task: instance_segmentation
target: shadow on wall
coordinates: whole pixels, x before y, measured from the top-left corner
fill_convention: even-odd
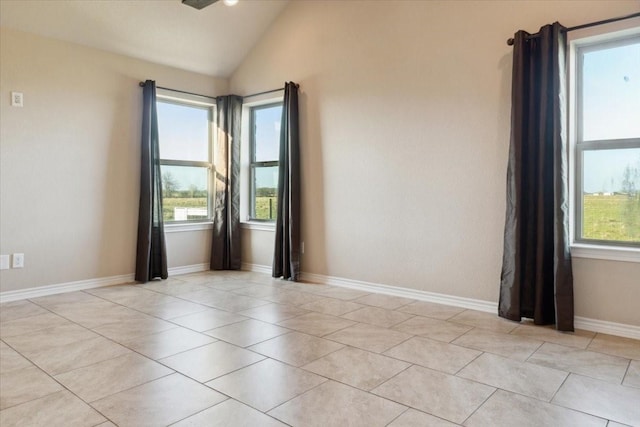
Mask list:
[[[119,93],[113,103],[112,120],[107,152],[103,196],[101,201],[102,207],[101,236],[99,244],[99,254],[95,268],[97,278],[116,274],[131,274],[135,269],[135,262],[137,235],[137,226],[139,202],[141,118],[142,112],[142,90],[138,86],[138,79],[131,80],[131,85],[122,85],[112,91]],[[132,106],[133,110],[122,106]],[[116,252],[113,248],[120,248]]]
[[[325,221],[324,166],[322,149],[323,145],[320,124],[324,122],[320,114],[318,98],[318,77],[311,76],[299,82],[301,89],[299,98],[301,141],[301,166],[302,193],[301,197],[302,215],[301,221],[302,239],[305,243],[305,252],[301,258],[301,270],[310,273],[314,272],[318,273],[327,272],[326,226]]]
[[[496,117],[496,134],[499,140],[494,144],[495,150],[495,164],[499,165],[502,169],[503,182],[501,183],[504,190],[502,201],[503,205],[502,216],[495,219],[500,221],[503,228],[504,224],[506,205],[506,178],[509,152],[510,138],[511,104],[511,94],[512,72],[513,53],[511,52],[501,57],[498,63],[498,69],[500,72],[499,111]],[[497,283],[500,284],[500,272],[498,272]],[[503,236],[498,236],[501,242]]]

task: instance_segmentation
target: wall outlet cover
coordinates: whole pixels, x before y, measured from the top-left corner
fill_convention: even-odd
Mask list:
[[[0,270],[5,270],[10,268],[9,261],[9,255],[0,255]]]
[[[14,253],[12,256],[12,268],[23,268],[24,266],[24,254],[22,253]]]
[[[24,98],[23,93],[19,92],[11,92],[11,106],[19,107],[23,107],[23,100]]]

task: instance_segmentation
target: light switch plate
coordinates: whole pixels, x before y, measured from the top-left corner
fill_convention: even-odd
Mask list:
[[[9,263],[9,255],[0,255],[0,270],[5,270],[10,268]]]
[[[24,254],[22,253],[14,253],[12,256],[12,268],[23,268],[24,266]]]
[[[11,92],[11,106],[19,107],[23,107],[23,93],[19,92]]]

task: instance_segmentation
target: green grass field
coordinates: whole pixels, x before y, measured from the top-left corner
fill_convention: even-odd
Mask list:
[[[163,198],[163,219],[166,221],[174,221],[174,207],[205,208],[207,207],[207,200],[206,196],[201,198]],[[206,219],[206,215],[205,217],[202,219]]]
[[[261,219],[268,220],[270,219],[275,220],[277,213],[277,197],[256,197],[256,219]],[[271,205],[269,204],[271,199]]]
[[[630,198],[625,195],[613,195],[609,196],[595,195],[585,195],[583,201],[584,208],[583,229],[583,237],[587,239],[608,240],[612,240],[630,242],[640,242],[640,197]]]
[[[163,219],[166,221],[174,221],[174,207],[205,208],[207,207],[207,199],[203,197],[204,198],[163,198]],[[271,219],[275,220],[277,209],[277,197],[256,197],[256,218],[268,220]],[[193,220],[198,218],[189,218]]]
[[[624,241],[629,242],[640,242],[640,197],[630,198],[625,195],[604,196],[600,195],[584,195],[583,237],[587,239]],[[165,198],[163,206],[163,217],[165,221],[172,221],[174,217],[174,207],[207,207],[207,198]],[[277,210],[277,197],[256,197],[256,219],[275,220]]]

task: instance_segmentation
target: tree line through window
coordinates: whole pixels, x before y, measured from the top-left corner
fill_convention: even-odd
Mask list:
[[[249,124],[250,138],[250,219],[261,221],[275,221],[277,209],[277,193],[279,164],[280,132],[282,109],[282,103],[267,104],[250,108],[250,120]]]
[[[214,106],[188,102],[158,99],[157,108],[163,196],[163,219],[168,222],[177,221],[197,221],[208,220],[211,216],[212,148]]]
[[[583,45],[578,45],[576,52],[576,82],[574,86],[577,94],[575,151],[576,169],[575,187],[576,191],[575,238],[576,242],[640,246],[640,35]]]
[[[209,104],[171,97],[158,97],[157,108],[163,199],[163,219],[167,222],[201,221],[210,219],[212,214],[213,186],[213,142],[215,107],[213,103]],[[260,221],[274,221],[277,213],[277,194],[279,162],[280,130],[282,110],[282,102],[250,107],[248,117],[242,118],[249,121],[250,182],[249,186],[250,194],[242,197],[250,197],[250,219]]]

